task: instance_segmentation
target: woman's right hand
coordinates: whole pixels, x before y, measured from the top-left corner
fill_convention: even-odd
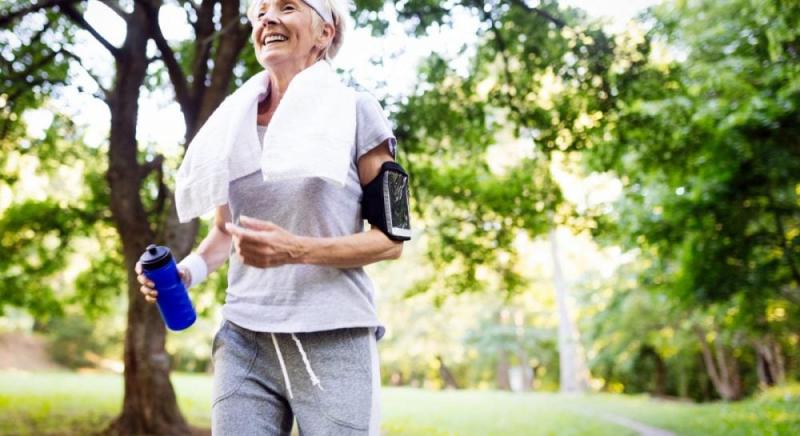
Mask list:
[[[135,266],[135,271],[137,274],[137,281],[141,284],[140,291],[144,296],[146,301],[150,303],[155,303],[157,300],[158,293],[153,282],[144,275],[142,271],[141,263],[138,260]],[[187,283],[189,282],[188,270],[178,265],[178,270],[180,278],[184,284],[188,287]]]

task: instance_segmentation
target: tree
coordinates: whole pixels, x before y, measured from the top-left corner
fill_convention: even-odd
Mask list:
[[[799,327],[790,321],[800,293],[800,234],[792,229],[800,227],[800,206],[797,189],[800,171],[800,142],[797,67],[800,57],[800,5],[778,0],[740,0],[728,2],[698,1],[694,2],[670,1],[654,9],[649,17],[650,29],[638,45],[639,56],[611,80],[619,96],[608,114],[612,121],[596,131],[601,145],[585,152],[591,169],[615,172],[623,182],[625,194],[611,215],[600,221],[629,247],[639,247],[655,260],[662,282],[650,282],[687,308],[698,306],[708,311],[695,328],[709,375],[722,398],[735,399],[743,395],[737,359],[729,348],[754,343],[764,371],[781,375],[781,338]],[[672,59],[657,58],[652,54],[659,46],[671,49]],[[716,313],[721,304],[729,313],[723,316]]]
[[[435,273],[416,284],[408,295],[439,289],[444,290],[437,300],[440,304],[452,293],[492,291],[509,295],[519,292],[527,285],[519,273],[515,241],[521,232],[535,238],[570,220],[573,215],[550,171],[552,153],[577,151],[589,146],[591,128],[613,99],[607,79],[614,54],[614,40],[577,10],[560,7],[557,1],[542,1],[535,8],[524,1],[463,1],[443,2],[421,0],[395,3],[401,21],[408,23],[413,34],[422,34],[433,25],[447,25],[453,10],[467,13],[479,21],[477,45],[466,74],[458,72],[444,55],[434,53],[421,68],[418,88],[400,104],[395,115],[398,139],[405,153],[402,161],[410,167],[417,213],[427,225],[428,259],[433,264]],[[588,373],[579,352],[577,338],[565,334],[576,331],[565,304],[561,306],[564,339],[560,343],[565,389],[578,391],[588,385]],[[504,140],[524,148],[524,158],[501,169],[491,168],[488,155],[493,147],[505,145]],[[377,2],[364,5],[366,9],[380,6]],[[462,47],[462,55],[474,47]],[[556,286],[562,296],[563,286]]]
[[[102,1],[125,22],[126,36],[122,46],[114,46],[88,22],[84,15],[88,2],[77,0],[46,0],[37,2],[4,2],[0,11],[0,28],[30,33],[29,28],[36,29],[17,51],[4,54],[4,64],[20,71],[8,76],[3,97],[15,113],[41,103],[53,89],[65,82],[64,59],[72,59],[72,66],[81,66],[80,60],[70,52],[70,36],[79,30],[87,32],[113,57],[115,73],[110,87],[106,88],[98,77],[96,96],[106,103],[111,115],[109,130],[108,164],[105,176],[109,189],[107,198],[113,224],[119,235],[128,285],[128,326],[125,341],[125,394],[122,413],[112,426],[113,433],[122,434],[185,434],[189,429],[178,409],[169,377],[169,362],[164,350],[165,328],[155,307],[144,302],[139,293],[133,266],[147,245],[154,242],[170,246],[177,259],[185,256],[193,247],[199,225],[198,220],[179,226],[171,193],[164,179],[167,170],[162,155],[143,156],[136,141],[136,133],[139,97],[148,77],[167,76],[183,113],[186,126],[185,144],[189,142],[199,127],[229,92],[234,74],[234,67],[240,64],[240,54],[250,33],[249,24],[243,19],[242,6],[238,0],[177,1],[168,3],[183,8],[194,31],[194,38],[174,47],[167,42],[158,19],[160,10],[165,4],[162,0]],[[159,52],[157,56],[148,53],[147,45],[151,40]],[[156,196],[148,197],[146,185],[155,185]],[[3,126],[4,138],[14,125],[4,121]],[[66,30],[64,39],[53,29]]]

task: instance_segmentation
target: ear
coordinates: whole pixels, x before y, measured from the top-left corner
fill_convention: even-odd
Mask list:
[[[324,22],[322,28],[322,32],[317,38],[317,46],[321,49],[330,45],[331,45],[335,36],[336,32],[335,26],[329,23]]]

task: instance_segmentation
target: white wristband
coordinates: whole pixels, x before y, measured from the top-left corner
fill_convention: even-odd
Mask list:
[[[202,282],[207,277],[208,271],[207,264],[201,256],[195,253],[191,253],[180,262],[179,265],[184,267],[189,270],[191,282],[188,287],[192,287]]]

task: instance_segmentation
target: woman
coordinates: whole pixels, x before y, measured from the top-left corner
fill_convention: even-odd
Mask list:
[[[216,208],[215,224],[197,250],[178,265],[182,280],[191,287],[229,259],[228,288],[223,313],[224,320],[212,343],[214,366],[212,432],[219,435],[289,434],[294,417],[302,435],[346,435],[379,434],[379,370],[376,342],[385,332],[376,317],[373,287],[362,266],[378,261],[400,257],[403,242],[391,239],[376,226],[364,232],[360,204],[363,186],[377,177],[383,164],[394,159],[396,141],[378,102],[370,94],[359,92],[356,99],[356,130],[346,182],[342,187],[319,178],[264,181],[260,170],[229,182],[229,203]],[[259,0],[250,5],[247,13],[253,27],[252,40],[258,61],[269,72],[269,96],[258,104],[257,127],[261,140],[293,78],[316,63],[333,59],[342,43],[345,17],[332,0]],[[137,264],[142,293],[148,302],[156,302],[157,293]]]

